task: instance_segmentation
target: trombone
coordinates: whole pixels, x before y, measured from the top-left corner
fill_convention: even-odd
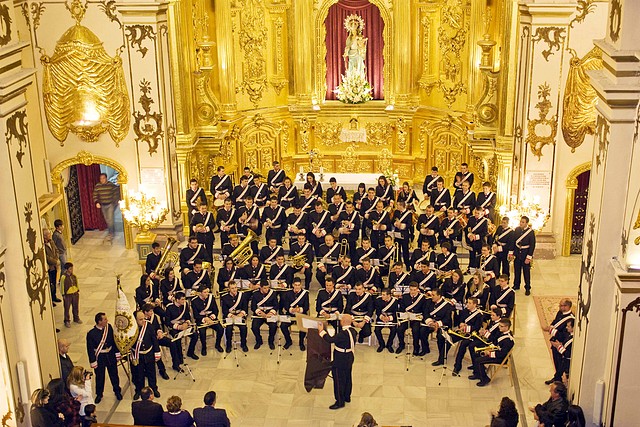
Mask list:
[[[398,242],[394,242],[394,249],[393,247],[394,254],[391,258],[391,260],[389,264],[389,270],[387,278],[387,284],[389,284],[390,275],[392,271],[393,265],[398,262],[399,262],[400,258],[400,250]]]
[[[342,260],[345,256],[349,255],[349,243],[347,239],[343,238],[340,242],[340,252],[338,258],[338,260]]]

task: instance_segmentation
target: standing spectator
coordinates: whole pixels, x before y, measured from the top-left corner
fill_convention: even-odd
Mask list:
[[[62,413],[55,413],[50,410],[47,405],[49,401],[50,393],[47,389],[36,389],[33,393],[31,397],[32,404],[30,413],[31,417],[31,427],[64,427],[64,417]]]
[[[62,219],[56,219],[54,222],[55,229],[53,233],[52,238],[57,248],[59,257],[60,265],[62,269],[60,275],[64,274],[64,266],[67,261],[67,252],[63,234],[62,233],[64,229],[64,225]]]
[[[58,348],[61,370],[61,378],[65,385],[67,384],[67,379],[70,373],[74,366],[72,361],[68,353],[70,347],[70,343],[67,339],[59,338],[58,341]]]
[[[60,283],[61,292],[64,302],[64,324],[66,327],[70,327],[70,322],[69,309],[72,308],[73,320],[76,324],[81,324],[83,323],[79,316],[79,287],[77,277],[74,273],[74,267],[72,263],[68,262],[64,264],[63,274],[61,274]]]
[[[230,427],[230,421],[224,409],[217,409],[214,407],[216,402],[216,395],[215,391],[208,391],[204,396],[204,402],[205,406],[202,408],[195,408],[193,416],[197,427]]]
[[[57,248],[52,239],[52,234],[50,230],[45,228],[43,231],[43,235],[47,265],[48,275],[50,286],[53,305],[55,308],[57,302],[62,302],[56,295],[57,271],[57,267],[59,263],[59,256]]]
[[[114,212],[120,198],[119,187],[115,184],[109,181],[108,181],[106,173],[100,173],[99,183],[95,185],[93,192],[93,201],[96,207],[101,210],[108,227],[108,235],[105,239],[111,243],[115,234],[114,217]]]
[[[75,366],[70,373],[68,380],[69,387],[72,397],[73,397],[80,402],[80,407],[79,412],[80,416],[84,418],[86,414],[85,407],[90,404],[94,404],[94,399],[93,394],[91,376],[92,378],[92,373],[88,372],[81,366]]]
[[[85,416],[82,422],[82,427],[89,427],[92,425],[97,423],[96,409],[96,405],[94,404],[88,404],[85,408]]]
[[[514,401],[509,398],[505,396],[501,400],[498,412],[492,411],[492,427],[496,423],[499,425],[503,425],[506,427],[517,427],[519,420],[519,415]]]
[[[147,386],[142,388],[140,393],[142,401],[132,401],[132,414],[135,425],[156,426],[164,426],[163,415],[163,409],[162,405],[153,401],[154,397],[153,389]]]
[[[168,398],[166,407],[167,411],[163,413],[163,422],[166,427],[192,427],[194,420],[188,411],[181,409],[182,402],[180,397],[176,396],[172,396]]]
[[[62,413],[64,417],[64,425],[68,427],[76,427],[82,422],[79,414],[80,402],[72,398],[67,389],[65,382],[61,378],[51,379],[47,386],[47,389],[50,394],[49,401],[46,406],[54,413]]]
[[[555,426],[556,427],[560,427],[564,426],[567,418],[567,410],[569,405],[567,399],[567,391],[566,387],[562,382],[556,381],[550,385],[550,397],[545,403],[536,405],[535,407],[530,407],[529,410],[534,413],[534,418],[547,427]]]

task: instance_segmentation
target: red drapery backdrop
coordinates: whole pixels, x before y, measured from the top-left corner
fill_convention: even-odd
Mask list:
[[[83,221],[85,230],[97,229],[102,230],[106,229],[107,225],[102,214],[101,210],[96,208],[93,202],[93,191],[95,184],[99,182],[100,172],[100,167],[97,163],[87,166],[79,163],[76,167],[78,178],[78,184]]]
[[[335,100],[336,96],[333,91],[341,82],[341,77],[345,72],[345,64],[343,56],[346,41],[348,34],[344,27],[344,20],[348,15],[356,14],[362,17],[365,22],[363,34],[368,39],[365,65],[367,69],[367,78],[373,89],[373,99],[384,100],[383,83],[383,67],[384,63],[383,54],[384,41],[383,36],[384,22],[380,14],[378,7],[372,4],[367,0],[341,0],[329,8],[325,22],[327,55],[326,53],[327,73],[326,79],[327,85],[326,99]]]

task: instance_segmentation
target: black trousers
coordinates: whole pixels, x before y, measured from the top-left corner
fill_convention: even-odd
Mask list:
[[[498,263],[500,267],[500,274],[504,274],[508,276],[510,276],[510,267],[508,257],[508,253],[506,252],[498,252],[497,255]]]
[[[164,337],[158,341],[159,345],[169,348],[172,360],[172,364],[174,367],[178,367],[180,363],[176,363],[177,358],[175,346],[168,337]],[[163,362],[162,358],[160,358],[157,363],[158,367],[159,374],[166,373],[166,368]]]
[[[227,347],[231,347],[232,343],[233,330],[234,326],[238,328],[240,334],[241,346],[246,346],[247,342],[247,325],[229,325],[225,327],[225,343]]]
[[[474,374],[482,380],[489,381],[489,378],[486,372],[486,364],[498,363],[502,362],[496,359],[486,356],[480,356],[476,357],[473,365],[474,369]]]
[[[358,340],[362,340],[370,336],[371,336],[372,331],[371,330],[372,328],[370,323],[369,322],[365,322],[365,323],[358,333]]]
[[[409,247],[410,241],[408,236],[402,239],[398,239],[397,241],[401,250],[402,260],[404,264],[407,271],[409,271],[410,256]]]
[[[281,322],[280,327],[282,333],[285,339],[285,343],[291,344],[292,343],[291,334],[291,323]],[[300,345],[304,344],[304,340],[306,336],[306,332],[300,331],[299,334],[299,345]]]
[[[332,374],[334,386],[334,396],[338,405],[344,405],[345,402],[351,400],[352,384],[352,363],[344,367],[336,367],[335,364],[332,368]]]
[[[136,393],[140,393],[145,384],[145,378],[149,387],[153,390],[157,390],[157,384],[155,362],[155,360],[152,352],[148,355],[140,355],[139,363],[135,367],[133,363],[131,365],[132,380],[134,384]]]
[[[108,372],[113,389],[114,393],[120,393],[121,391],[118,373],[117,364],[107,364],[98,362],[98,366],[94,370],[96,377],[96,396],[102,396],[104,391],[105,381],[105,370]]]
[[[274,344],[275,336],[277,328],[277,322],[269,322],[264,318],[258,318],[254,317],[252,320],[252,324],[251,328],[256,340],[256,344],[262,344],[263,342],[260,331],[261,326],[266,323],[268,327],[268,340],[269,344]]]
[[[220,324],[215,324],[208,327],[199,328],[198,333],[201,344],[202,351],[206,351],[207,346],[206,345],[206,337],[207,329],[212,329],[215,331],[216,337],[215,345],[217,346],[220,345],[224,331]]]
[[[551,346],[552,357],[555,369],[555,373],[554,374],[553,379],[557,381],[561,381],[564,370],[563,357],[555,347]]]
[[[399,347],[404,349],[405,345],[404,339],[405,333],[409,327],[411,327],[413,338],[413,346],[414,352],[419,352],[421,348],[422,335],[421,326],[419,321],[410,321],[401,323],[397,330],[397,335],[400,343]],[[429,350],[428,341],[424,340],[423,349]]]
[[[444,362],[444,360],[451,346],[451,344],[446,340],[445,339],[440,331],[437,334],[437,345],[439,353],[438,360],[440,362]]]
[[[396,336],[397,331],[397,327],[393,326],[389,327],[389,334],[386,345],[382,334],[382,330],[386,327],[374,327],[374,332],[380,346],[391,348],[393,344],[394,337]],[[403,336],[399,335],[399,347],[404,345],[402,341]]]
[[[312,267],[309,267],[304,270],[304,287],[307,291],[308,290],[312,279]],[[298,272],[302,271],[302,269],[299,269],[295,271]]]
[[[50,285],[50,289],[52,298],[56,298],[56,292],[57,272],[57,268],[56,268],[52,270],[48,270],[48,276]]]
[[[521,279],[522,275],[524,275],[525,289],[531,289],[530,282],[530,276],[531,264],[524,264],[525,258],[521,259],[515,257],[514,264],[514,278],[513,289],[520,289]]]
[[[469,268],[478,268],[480,264],[480,258],[479,260],[482,245],[481,241],[467,242],[471,248],[469,251]]]
[[[454,365],[454,371],[459,372],[462,367],[462,362],[464,357],[467,350],[473,355],[475,346],[472,340],[461,340],[459,344]]]
[[[188,338],[184,338],[179,340],[174,341],[173,343],[176,349],[175,351],[179,361],[177,365],[184,364],[184,359],[182,343],[184,339],[189,339],[189,344],[187,354],[194,354],[196,345],[198,340],[198,336],[197,332],[191,334]],[[173,363],[176,368],[176,362],[174,358]]]

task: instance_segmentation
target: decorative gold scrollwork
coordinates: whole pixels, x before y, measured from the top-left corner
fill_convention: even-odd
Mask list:
[[[595,129],[595,107],[597,100],[597,95],[590,82],[588,71],[602,69],[602,51],[597,47],[595,47],[581,59],[571,50],[572,56],[565,89],[563,104],[562,133],[566,144],[570,147],[572,152],[583,143],[586,134],[594,135]]]
[[[318,123],[314,127],[315,132],[316,130],[317,136],[316,141],[321,142],[324,146],[328,146],[328,147],[340,144],[341,143],[340,136],[343,126],[342,122],[336,121],[327,121]]]
[[[357,146],[354,144],[350,144],[341,155],[341,159],[338,165],[338,173],[352,173],[356,172],[359,161],[359,156],[357,153]]]
[[[309,142],[310,136],[311,124],[307,117],[302,117],[298,126],[300,138],[300,145],[301,151],[306,152],[309,150]]]
[[[532,38],[532,42],[544,41],[548,46],[548,48],[542,51],[542,55],[548,63],[549,59],[549,56],[553,55],[553,50],[559,51],[565,39],[565,29],[561,27],[550,26],[548,27],[537,27],[534,35]]]
[[[265,15],[262,4],[264,0],[241,0],[242,8],[240,12],[240,22],[239,43],[244,55],[243,56],[242,73],[243,79],[237,89],[240,92],[245,93],[249,96],[249,100],[257,107],[262,98],[267,86],[265,52],[267,40],[267,30],[265,26]]]
[[[610,5],[609,28],[609,35],[612,41],[616,42],[619,38],[621,27],[621,22],[622,20],[621,16],[622,12],[622,0],[612,0]]]
[[[538,97],[539,101],[535,106],[539,114],[539,119],[528,120],[526,143],[529,144],[532,153],[539,159],[542,155],[542,151],[543,147],[549,144],[555,144],[555,139],[557,132],[557,114],[547,118],[552,107],[552,103],[549,100],[551,90],[548,83],[546,82],[538,86]],[[547,128],[545,134],[540,134],[539,129]]]
[[[399,117],[396,121],[395,125],[397,137],[397,144],[398,150],[402,152],[406,151],[407,147],[407,143],[408,129],[407,121],[403,118]]]
[[[609,143],[610,124],[607,119],[602,116],[603,115],[598,114],[596,118],[596,134],[597,144],[596,167],[596,171],[599,169],[600,165],[604,164],[607,154]]]
[[[129,43],[133,47],[137,47],[136,49],[142,56],[144,59],[148,51],[148,47],[142,46],[143,42],[147,39],[154,41],[156,38],[156,33],[154,29],[151,25],[145,25],[137,24],[135,25],[126,25],[125,30],[126,37]]]
[[[122,24],[117,15],[116,0],[101,0],[99,3],[99,7],[105,14],[110,22],[117,22],[120,28],[122,28]]]
[[[23,167],[22,160],[25,153],[25,149],[28,143],[27,113],[25,109],[15,111],[6,121],[6,126],[5,139],[8,146],[14,138],[17,142],[18,146],[16,153],[16,157],[21,168]]]
[[[449,109],[455,102],[458,95],[467,92],[466,86],[463,81],[462,77],[463,59],[463,49],[465,48],[469,25],[465,20],[465,13],[461,0],[447,0],[441,10],[441,24],[438,29],[438,41],[441,53],[440,73],[444,78],[439,79],[436,86],[443,94],[445,102]]]
[[[9,12],[9,7],[4,3],[0,5],[0,46],[4,46],[8,44],[11,40],[11,18]]]
[[[160,112],[151,112],[151,105],[155,102],[149,95],[151,92],[151,84],[144,78],[139,85],[141,95],[139,99],[139,103],[145,113],[136,110],[133,115],[134,119],[133,129],[136,136],[135,140],[138,144],[142,141],[148,143],[148,151],[150,155],[157,152],[163,131],[162,126],[163,114]]]
[[[23,266],[25,270],[26,282],[25,281],[27,292],[31,305],[38,304],[41,318],[46,308],[47,287],[48,283],[46,275],[44,247],[40,245],[37,230],[31,225],[34,222],[33,213],[34,215],[32,202],[27,202],[24,207],[23,215],[27,224],[26,239],[29,246],[29,250],[24,252],[27,254],[24,258]]]
[[[583,22],[587,15],[595,10],[596,5],[594,4],[595,0],[578,0],[576,8],[576,14],[570,22],[569,27],[573,28],[574,24]]]
[[[365,124],[365,128],[367,135],[367,144],[379,146],[388,144],[389,140],[392,136],[393,132],[393,127],[392,123],[384,122],[370,122]]]

